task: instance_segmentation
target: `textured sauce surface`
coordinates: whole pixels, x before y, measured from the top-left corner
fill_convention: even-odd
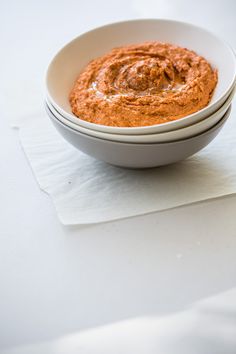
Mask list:
[[[115,48],[107,54],[90,62],[79,75],[70,94],[69,98],[73,114],[81,119],[98,124],[123,127],[132,127],[145,126],[163,123],[178,119],[198,111],[208,105],[217,83],[217,73],[204,58],[187,49],[166,43],[154,42],[146,42],[146,43]]]

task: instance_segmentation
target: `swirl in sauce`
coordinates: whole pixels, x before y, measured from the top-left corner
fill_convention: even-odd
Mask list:
[[[73,113],[80,118],[98,124],[126,127],[144,126],[163,123],[180,118],[195,112],[206,106],[210,100],[217,82],[217,73],[206,60],[190,50],[169,44],[156,42],[150,42],[142,44],[127,46],[114,49],[109,53],[90,62],[79,76],[72,90],[69,98]]]

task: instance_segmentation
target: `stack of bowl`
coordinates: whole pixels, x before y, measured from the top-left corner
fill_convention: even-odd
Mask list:
[[[132,168],[146,168],[169,164],[185,159],[205,147],[218,133],[230,115],[231,105],[235,90],[236,82],[236,62],[234,52],[228,45],[211,33],[201,28],[185,23],[175,21],[150,19],[128,21],[104,26],[81,35],[64,47],[53,59],[48,69],[46,83],[46,99],[45,104],[46,110],[54,125],[66,140],[85,153],[99,159],[115,165]],[[157,125],[138,127],[117,127],[100,125],[88,122],[77,117],[72,114],[68,98],[74,83],[80,72],[89,61],[106,53],[115,47],[129,44],[145,42],[146,41],[157,41],[171,43],[193,50],[208,60],[212,67],[218,70],[218,82],[212,98],[208,106],[195,113],[174,121]]]

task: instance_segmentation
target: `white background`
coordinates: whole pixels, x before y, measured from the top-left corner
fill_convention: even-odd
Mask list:
[[[52,338],[77,330],[132,317],[167,313],[184,308],[196,300],[236,286],[236,217],[236,196],[231,196],[163,212],[105,224],[82,227],[64,227],[59,223],[51,200],[38,187],[19,143],[17,130],[9,127],[12,122],[19,124],[22,119],[36,114],[43,99],[43,78],[48,62],[56,51],[69,40],[84,31],[105,23],[131,18],[152,17],[172,18],[201,25],[215,32],[236,48],[235,1],[199,1],[194,2],[177,0],[99,1],[8,1],[0,2],[0,43],[1,47],[0,66],[0,108],[1,118],[0,141],[0,166],[1,170],[0,199],[0,348],[29,343]]]

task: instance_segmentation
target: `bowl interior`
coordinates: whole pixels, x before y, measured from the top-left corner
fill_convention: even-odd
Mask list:
[[[167,20],[134,20],[132,21],[122,22],[104,26],[86,33],[78,37],[63,48],[54,58],[49,67],[47,74],[47,91],[49,98],[55,106],[61,108],[66,114],[71,114],[71,108],[68,99],[69,94],[78,75],[87,63],[91,60],[102,55],[115,47],[127,44],[138,43],[155,40],[172,43],[195,51],[206,58],[210,62],[212,66],[218,70],[218,83],[211,101],[210,105],[214,104],[223,94],[233,86],[235,79],[235,57],[233,51],[226,44],[209,32],[198,27],[185,23]]]

